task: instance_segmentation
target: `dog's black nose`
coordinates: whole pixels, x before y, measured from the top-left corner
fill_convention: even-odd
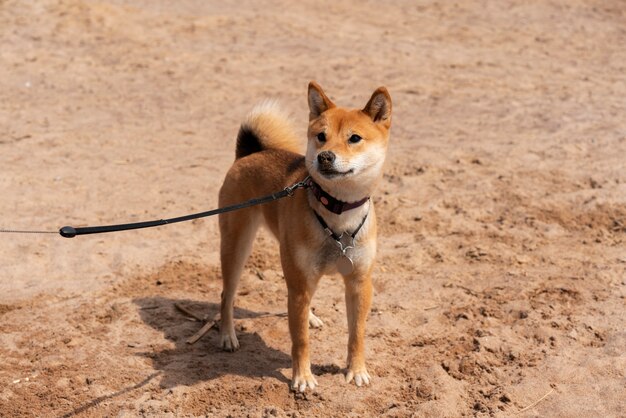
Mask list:
[[[318,163],[323,166],[327,166],[331,165],[334,161],[335,159],[335,155],[333,152],[329,151],[323,151],[318,154],[317,159],[318,159]]]

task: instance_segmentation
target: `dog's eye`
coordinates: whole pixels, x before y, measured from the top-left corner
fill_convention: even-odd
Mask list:
[[[356,134],[354,134],[349,138],[349,142],[352,143],[357,143],[361,141],[362,139],[363,138]]]
[[[320,142],[324,142],[326,141],[326,137],[324,132],[321,132],[317,134],[317,138]]]

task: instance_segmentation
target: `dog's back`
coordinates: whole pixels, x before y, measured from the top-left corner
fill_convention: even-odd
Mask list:
[[[220,207],[242,202],[247,200],[279,191],[299,180],[305,175],[304,158],[302,152],[304,144],[298,138],[289,118],[274,101],[265,101],[254,107],[241,124],[237,137],[236,143],[235,160],[228,172],[219,193],[219,203]],[[248,209],[247,214],[261,212],[263,207]],[[239,217],[235,212],[232,216],[220,216],[220,219]]]

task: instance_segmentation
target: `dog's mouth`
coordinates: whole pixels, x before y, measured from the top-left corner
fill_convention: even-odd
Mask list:
[[[352,174],[354,171],[354,169],[350,169],[346,171],[339,171],[332,168],[319,168],[319,172],[324,176],[327,178],[333,178],[346,176]]]

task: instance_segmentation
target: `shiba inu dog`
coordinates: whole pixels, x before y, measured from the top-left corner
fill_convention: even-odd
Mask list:
[[[310,303],[322,275],[339,273],[343,276],[349,333],[346,382],[354,380],[357,386],[368,385],[371,379],[366,367],[364,355],[365,326],[372,299],[372,269],[376,252],[376,217],[370,196],[381,175],[388,145],[392,106],[390,95],[384,87],[376,89],[363,109],[349,109],[337,107],[314,81],[308,86],[309,119],[306,156],[299,154],[299,141],[288,122],[276,105],[266,103],[255,108],[242,123],[237,139],[236,159],[226,176],[219,195],[220,207],[268,194],[303,181],[308,187],[289,198],[220,215],[222,283],[220,338],[223,349],[233,351],[240,348],[233,322],[234,296],[244,264],[251,251],[253,240],[259,225],[266,225],[279,242],[281,262],[288,291],[288,321],[292,344],[292,389],[302,392],[317,385],[309,360],[309,326],[318,327],[323,323],[310,311]]]

